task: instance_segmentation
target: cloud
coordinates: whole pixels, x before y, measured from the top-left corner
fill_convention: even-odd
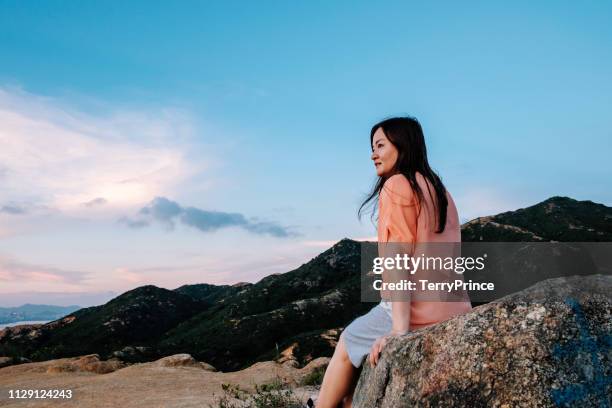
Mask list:
[[[150,221],[143,219],[131,219],[127,217],[122,217],[118,219],[118,223],[122,223],[128,226],[128,227],[136,229],[137,228],[142,228],[146,227],[150,225]]]
[[[102,205],[108,203],[108,202],[105,198],[101,197],[97,197],[99,198],[96,198],[82,204],[87,207],[92,207]]]
[[[206,161],[195,163],[186,158],[191,147],[192,119],[185,113],[176,109],[160,109],[145,111],[134,111],[118,108],[109,108],[98,114],[86,113],[66,105],[58,100],[28,93],[20,89],[0,87],[0,196],[11,201],[30,203],[35,208],[52,208],[67,213],[77,213],[85,211],[118,211],[141,206],[156,195],[173,193],[183,181],[206,167]],[[4,207],[4,212],[15,213],[14,209]]]
[[[149,204],[141,209],[135,218],[122,217],[117,221],[133,228],[140,228],[148,226],[154,221],[162,224],[169,230],[174,229],[176,221],[204,232],[209,232],[228,227],[239,227],[256,234],[265,234],[277,237],[288,237],[300,235],[288,228],[271,221],[260,221],[255,218],[247,219],[244,214],[204,210],[193,207],[183,207],[179,204],[164,197],[155,197]]]
[[[0,208],[0,213],[6,213],[15,215],[24,214],[26,213],[26,210],[22,207],[15,205],[5,205],[1,207]]]
[[[0,256],[0,281],[11,282],[18,282],[22,284],[33,283],[38,282],[42,283],[65,284],[80,284],[88,277],[88,273],[77,271],[66,270],[53,267],[29,264],[12,259],[4,256]]]

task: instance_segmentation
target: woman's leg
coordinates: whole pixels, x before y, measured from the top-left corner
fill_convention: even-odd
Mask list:
[[[356,387],[356,385],[358,381],[358,376],[354,375],[352,383],[348,394],[343,398],[342,403],[342,408],[352,408],[352,403],[354,391]]]
[[[333,355],[325,372],[318,398],[316,403],[315,408],[337,408],[338,404],[343,401],[343,397],[347,397],[344,401],[346,407],[347,400],[352,400],[352,392],[354,388],[355,373],[359,370],[353,366],[349,358],[344,342],[343,336],[341,335],[337,344]]]

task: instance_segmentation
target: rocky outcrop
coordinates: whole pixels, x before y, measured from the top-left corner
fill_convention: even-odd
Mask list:
[[[0,341],[13,340],[17,340],[25,338],[30,339],[34,339],[39,336],[39,328],[44,325],[40,324],[25,324],[21,325],[17,325],[9,327],[5,327],[4,329],[0,330]]]
[[[469,313],[411,333],[393,338],[387,344],[377,366],[371,367],[366,358],[353,400],[353,406],[357,408],[369,407],[536,407],[595,407],[610,406],[612,391],[612,276],[592,275],[547,279],[525,290],[478,307]]]
[[[46,370],[47,373],[78,372],[89,372],[97,374],[105,374],[113,372],[126,366],[124,363],[116,359],[101,361],[98,354],[92,354],[73,358],[73,359],[58,361],[57,363],[49,365]]]
[[[190,367],[202,369],[208,371],[217,371],[213,366],[204,362],[200,362],[195,360],[190,354],[182,353],[184,354],[178,354],[162,358],[153,363],[161,367]]]
[[[277,360],[278,363],[288,365],[292,367],[299,367],[299,362],[295,355],[296,351],[299,347],[299,343],[295,342],[288,347],[280,353],[280,357]]]
[[[31,362],[29,359],[21,357],[4,357],[0,356],[0,368],[5,367],[12,365],[27,363]]]

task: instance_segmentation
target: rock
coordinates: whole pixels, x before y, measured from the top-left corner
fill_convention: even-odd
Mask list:
[[[592,407],[609,406],[612,393],[612,275],[591,275],[548,279],[526,289],[473,309],[470,313],[389,340],[376,367],[371,367],[366,358],[354,395],[353,406],[357,408],[369,407],[516,407],[520,406],[561,407],[571,406]]]
[[[20,325],[6,327],[0,331],[0,339],[5,341],[8,339],[14,340],[23,338],[36,339],[40,334],[40,328],[45,325],[41,324],[24,324]]]
[[[316,371],[322,371],[323,375],[331,359],[328,357],[319,357],[309,362],[307,365],[306,365],[300,369],[300,380]]]
[[[134,346],[127,346],[122,349],[111,353],[110,356],[112,358],[121,359],[120,360],[133,363],[134,362],[139,362],[146,361],[146,357],[150,351],[150,347]]]
[[[44,324],[45,328],[48,329],[56,329],[67,325],[75,321],[76,317],[73,315],[69,315],[67,316],[48,323]]]
[[[217,371],[216,368],[209,364],[204,362],[199,362],[194,359],[190,354],[177,354],[171,356],[165,357],[155,361],[155,365],[163,367],[190,367],[199,368],[208,371]]]
[[[295,350],[300,347],[297,342],[293,342],[292,344],[280,353],[280,357],[277,360],[278,363],[296,368],[299,367],[298,359],[295,354]]]
[[[48,366],[46,372],[49,373],[76,372],[89,372],[99,374],[104,374],[116,371],[117,370],[126,366],[127,365],[117,359],[112,359],[104,361],[101,361],[98,354],[92,354],[74,358],[72,361],[60,362]]]
[[[281,363],[282,365],[288,367],[299,368],[300,363],[296,360],[291,359],[287,360],[286,360]]]
[[[29,363],[32,361],[24,357],[14,357],[16,358],[10,357],[0,357],[0,368],[18,364]]]
[[[13,364],[13,358],[11,357],[0,357],[0,368],[8,366]]]

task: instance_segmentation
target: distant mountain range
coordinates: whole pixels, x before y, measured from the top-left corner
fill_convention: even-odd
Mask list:
[[[489,242],[529,242],[548,241],[571,242],[607,242],[612,241],[612,208],[590,201],[579,201],[566,197],[555,196],[535,205],[513,211],[504,212],[497,215],[477,218],[462,225],[462,242],[482,241]]]
[[[76,305],[66,306],[43,305],[33,304],[25,304],[18,307],[0,307],[0,324],[6,324],[24,321],[46,321],[55,320],[72,312],[81,308],[82,307]]]
[[[226,372],[246,367],[255,362],[278,358],[283,351],[290,350],[292,357],[300,366],[319,356],[331,356],[335,339],[342,328],[354,318],[368,311],[374,304],[360,302],[360,243],[346,238],[291,272],[267,276],[256,283],[243,283],[232,285],[194,284],[168,290],[149,285],[130,290],[103,305],[81,309],[46,325],[0,331],[0,356],[19,356],[40,360],[97,353],[106,358],[115,356],[127,361],[148,361],[170,354],[187,353]],[[612,208],[589,201],[578,201],[565,197],[553,197],[534,206],[469,221],[462,226],[462,240],[467,241],[612,241]]]

